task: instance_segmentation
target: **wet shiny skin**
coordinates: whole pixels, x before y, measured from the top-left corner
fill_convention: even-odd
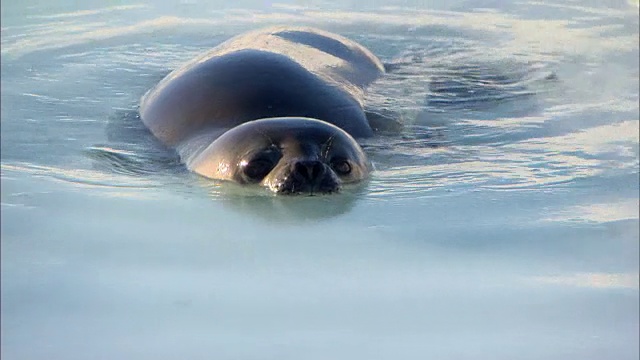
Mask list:
[[[341,184],[358,182],[366,178],[370,170],[370,163],[360,146],[349,134],[335,126],[319,120],[303,118],[275,118],[251,121],[226,132],[207,147],[193,160],[189,162],[190,169],[203,176],[214,179],[231,180],[242,184],[259,183],[275,192],[289,194],[302,193],[330,193],[340,190]],[[256,172],[256,167],[261,167],[255,177],[247,176],[247,165],[252,172]],[[259,164],[252,167],[252,162]]]

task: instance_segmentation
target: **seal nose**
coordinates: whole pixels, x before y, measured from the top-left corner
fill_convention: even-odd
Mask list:
[[[294,171],[304,179],[308,181],[312,181],[319,178],[324,172],[324,166],[321,161],[313,160],[307,160],[303,161],[297,161],[294,166]]]

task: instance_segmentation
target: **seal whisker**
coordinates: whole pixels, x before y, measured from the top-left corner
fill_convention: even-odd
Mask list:
[[[326,159],[328,156],[328,154],[331,149],[333,145],[333,141],[334,141],[336,135],[335,134],[331,136],[322,144],[322,148],[323,150],[321,156]]]

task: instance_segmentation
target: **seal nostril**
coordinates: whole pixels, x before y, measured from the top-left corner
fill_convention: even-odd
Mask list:
[[[308,180],[310,177],[310,173],[306,170],[308,170],[304,163],[302,162],[296,162],[294,166],[295,173],[299,175],[303,178]]]
[[[310,161],[299,161],[295,163],[295,172],[307,180],[313,180],[319,178],[323,174],[324,168],[323,164],[319,161],[312,160]]]
[[[324,171],[324,167],[322,163],[319,161],[314,161],[312,167],[312,176],[313,178],[317,178],[321,176],[322,175]]]

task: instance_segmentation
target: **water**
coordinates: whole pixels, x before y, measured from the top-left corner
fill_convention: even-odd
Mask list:
[[[638,6],[634,1],[570,1],[514,2],[502,1],[270,2],[264,1],[204,2],[196,1],[137,2],[2,2],[2,231],[1,356],[8,359],[639,359],[639,221]],[[235,34],[271,24],[311,25],[345,35],[366,45],[385,62],[395,64],[397,70],[371,87],[369,106],[402,119],[406,126],[401,134],[383,135],[362,142],[378,169],[366,185],[338,196],[282,198],[200,179],[175,163],[174,156],[141,130],[134,113],[140,96],[174,67]]]

